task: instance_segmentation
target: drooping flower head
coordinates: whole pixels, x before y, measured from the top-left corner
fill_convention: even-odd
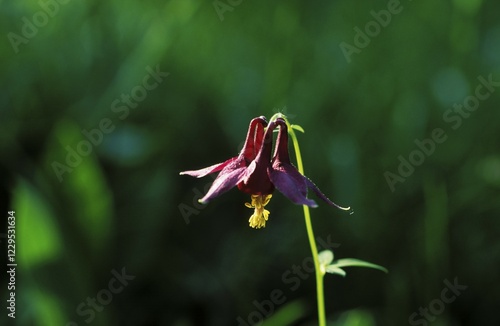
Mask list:
[[[182,175],[189,175],[195,177],[200,178],[212,173],[220,171],[206,195],[200,199],[200,203],[206,203],[237,185],[244,175],[248,167],[255,159],[262,145],[264,134],[264,129],[267,125],[267,120],[263,117],[258,117],[253,119],[250,123],[245,142],[243,148],[238,156],[229,159],[224,162],[213,165],[209,167],[198,170],[186,171],[179,173]]]
[[[244,204],[250,208],[254,208],[254,213],[249,220],[250,226],[254,228],[264,228],[270,212],[264,208],[269,202],[275,188],[296,204],[306,205],[310,207],[317,207],[315,201],[307,198],[307,190],[311,189],[320,198],[331,205],[344,209],[328,199],[313,182],[299,172],[291,163],[288,150],[288,127],[286,121],[279,117],[268,124],[263,116],[253,119],[250,123],[245,143],[239,155],[224,162],[200,170],[180,172],[180,173],[200,178],[209,174],[220,171],[206,195],[200,199],[200,203],[206,203],[237,185],[239,190],[251,195],[251,202]],[[272,151],[273,131],[279,127],[273,158],[271,157]]]

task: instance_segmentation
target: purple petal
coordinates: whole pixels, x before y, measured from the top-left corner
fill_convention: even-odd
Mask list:
[[[220,163],[201,169],[197,170],[193,170],[180,172],[180,175],[187,175],[195,177],[200,178],[212,173],[217,172],[221,170],[229,164],[233,162],[238,158],[234,157],[224,162]]]
[[[330,205],[338,208],[344,210],[349,209],[340,206],[337,204],[333,202],[323,194],[319,188],[309,179],[306,177],[304,177],[305,180],[309,189],[313,190],[313,191],[317,196]]]
[[[273,162],[276,161],[281,162],[285,164],[291,164],[290,161],[288,147],[288,129],[286,123],[281,117],[276,120],[276,125],[279,125],[280,127],[276,142],[274,153]]]
[[[246,138],[242,151],[240,153],[240,157],[242,156],[249,162],[255,159],[257,153],[260,148],[263,138],[264,134],[264,128],[267,124],[266,118],[262,116],[252,119],[250,123]]]
[[[242,178],[242,182],[238,184],[238,187],[241,191],[251,195],[267,195],[273,193],[274,187],[269,177],[268,173],[269,163],[265,164],[260,163],[255,161],[252,161],[246,170]]]
[[[243,165],[238,162],[234,162],[227,166],[222,170],[214,181],[209,190],[205,196],[198,201],[203,204],[207,203],[214,198],[226,192],[237,185],[242,179],[246,171],[247,167]]]
[[[273,131],[277,125],[272,121],[268,126],[263,137],[264,139],[260,141],[261,145],[257,154],[253,161],[248,165],[246,173],[242,179],[242,183],[238,184],[238,188],[243,192],[254,195],[264,195],[271,194],[275,188],[270,180],[268,171],[271,167],[271,155],[272,149]]]
[[[296,204],[306,205],[310,207],[317,207],[315,201],[307,198],[307,189],[306,178],[298,172],[296,168],[290,164],[275,164],[269,171],[269,176],[275,187],[289,199]]]

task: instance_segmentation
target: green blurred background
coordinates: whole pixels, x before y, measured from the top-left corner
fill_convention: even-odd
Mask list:
[[[390,274],[366,269],[350,269],[346,278],[327,275],[325,284],[328,325],[499,325],[500,212],[499,87],[493,86],[487,99],[478,101],[478,108],[452,123],[442,116],[476,92],[480,76],[500,82],[500,3],[492,0],[392,1],[218,1],[191,1],[0,1],[2,41],[0,45],[0,125],[1,214],[16,210],[17,307],[15,323],[2,307],[1,325],[238,325],[237,318],[259,320],[255,302],[266,302],[274,290],[282,291],[286,302],[275,306],[265,325],[316,325],[315,279],[308,273],[295,289],[283,277],[310,255],[301,208],[277,193],[268,207],[272,214],[265,230],[249,229],[248,197],[234,189],[205,207],[194,206],[213,178],[196,179],[177,175],[181,170],[201,168],[237,155],[252,117],[283,112],[307,131],[299,136],[306,173],[334,202],[355,208],[353,216],[322,204],[311,212],[316,236],[334,242],[336,258],[354,257],[386,266]],[[391,191],[384,172],[398,173],[399,155],[406,159],[418,148],[415,141],[429,138],[437,127],[448,137]],[[364,31],[369,26],[369,44],[346,58],[341,47],[342,41],[354,47],[357,27]],[[451,303],[440,303],[445,280],[454,281],[467,286]],[[124,270],[132,279],[109,298],[110,281]],[[388,7],[398,10],[383,27],[373,18]],[[1,230],[2,261],[7,262],[6,217]],[[6,273],[2,273],[0,294],[5,307],[8,293]],[[437,316],[409,318],[430,305]],[[103,303],[90,310],[87,299],[97,296]],[[85,132],[91,133],[95,143],[87,147]],[[74,150],[82,153],[80,160],[70,153]]]

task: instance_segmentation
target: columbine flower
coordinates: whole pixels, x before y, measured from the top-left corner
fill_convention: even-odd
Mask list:
[[[300,204],[312,207],[318,207],[314,200],[307,199],[307,188],[311,189],[323,200],[331,205],[341,208],[326,197],[313,182],[298,172],[296,168],[291,164],[288,151],[288,131],[286,122],[281,118],[271,121],[264,132],[264,128],[267,124],[264,117],[259,117],[251,121],[244,146],[239,156],[218,164],[197,171],[186,171],[180,173],[196,177],[202,177],[214,172],[221,171],[205,196],[198,201],[205,203],[236,186],[241,191],[251,195],[251,203],[244,203],[247,207],[254,208],[254,213],[249,220],[249,225],[254,228],[264,228],[270,212],[264,208],[269,202],[275,187],[295,204]],[[272,134],[274,129],[279,126],[279,130],[273,158],[271,160],[272,144]]]
[[[209,167],[198,170],[181,172],[180,175],[188,175],[199,178],[215,172],[221,171],[213,183],[211,187],[205,196],[198,201],[201,203],[207,203],[212,199],[218,196],[232,188],[240,182],[246,171],[250,163],[253,162],[257,155],[257,151],[261,148],[264,134],[264,129],[267,124],[265,117],[259,117],[253,119],[250,123],[245,143],[242,150],[239,155],[224,162],[213,165]]]

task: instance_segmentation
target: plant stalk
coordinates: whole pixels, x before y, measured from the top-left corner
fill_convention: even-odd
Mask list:
[[[324,300],[323,279],[323,274],[321,270],[316,243],[311,220],[309,207],[307,205],[303,205],[303,209],[307,233],[312,255],[315,269],[316,287],[317,298],[318,316],[319,326],[326,326],[326,321]],[[277,113],[271,119],[271,121],[279,117],[283,118],[286,122],[290,136],[292,140],[296,156],[297,164],[297,170],[304,176],[304,170],[298,141],[294,130],[286,118],[283,114]]]

